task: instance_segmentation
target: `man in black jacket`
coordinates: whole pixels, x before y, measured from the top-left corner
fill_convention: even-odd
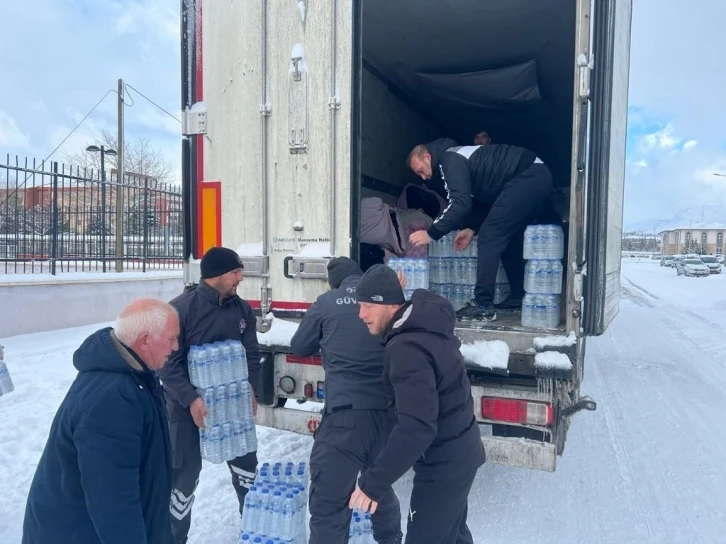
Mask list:
[[[331,259],[328,265],[328,277],[331,290],[320,296],[307,312],[291,341],[291,348],[297,356],[311,356],[321,351],[325,377],[326,400],[322,421],[316,432],[310,461],[311,475],[310,498],[310,544],[330,544],[346,542],[351,518],[348,502],[355,485],[358,473],[371,465],[385,444],[394,420],[383,385],[383,347],[379,338],[371,336],[358,316],[356,287],[363,273],[355,260],[345,257]],[[378,510],[371,518],[375,540],[380,544],[398,544],[402,540],[400,506],[391,485],[381,492]]]
[[[455,321],[453,307],[445,299],[421,289],[414,291],[410,302],[406,302],[396,274],[384,265],[375,265],[364,274],[356,288],[361,317],[372,335],[383,335],[385,358],[383,380],[388,396],[396,411],[396,423],[385,446],[373,463],[360,477],[357,489],[351,497],[350,507],[376,511],[378,501],[389,487],[412,467],[415,474],[408,519],[406,544],[471,544],[473,540],[466,523],[468,495],[478,469],[485,461],[485,454],[474,412],[470,385],[459,349],[460,343],[453,333]]]
[[[416,146],[408,156],[408,164],[415,174],[426,181],[436,174],[443,182],[449,204],[427,231],[418,231],[411,234],[410,242],[418,246],[441,238],[453,230],[461,229],[455,239],[455,249],[462,250],[467,247],[478,229],[478,253],[477,282],[473,299],[456,312],[456,318],[489,321],[497,319],[493,303],[499,262],[503,263],[511,288],[510,298],[498,306],[503,309],[520,307],[524,293],[524,263],[522,252],[524,229],[551,195],[552,179],[550,171],[534,153],[526,149],[508,145],[458,146],[454,140],[445,138]]]
[[[178,350],[160,374],[167,402],[170,436],[173,449],[173,488],[170,505],[172,528],[177,544],[186,543],[191,523],[191,510],[202,464],[199,431],[204,426],[207,413],[204,401],[190,381],[187,357],[190,347],[228,340],[241,340],[246,352],[250,383],[253,389],[257,387],[260,367],[260,356],[256,330],[256,320],[250,305],[237,295],[237,288],[242,279],[243,265],[236,252],[228,248],[214,247],[206,252],[201,261],[201,281],[169,303],[178,310],[181,330]],[[241,516],[245,496],[257,475],[257,452],[252,452],[228,462]]]
[[[73,355],[73,363],[78,372],[54,418],[47,442],[30,487],[23,526],[22,544],[172,544],[168,505],[172,486],[172,462],[164,400],[156,373],[176,348],[180,325],[175,310],[164,302],[152,299],[136,299],[121,312],[113,328],[104,328],[90,335]]]

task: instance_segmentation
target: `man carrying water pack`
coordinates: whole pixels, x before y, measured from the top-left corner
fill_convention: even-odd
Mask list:
[[[383,349],[380,339],[369,334],[364,323],[359,319],[356,287],[362,275],[359,265],[347,257],[332,258],[328,265],[328,278],[331,290],[320,296],[307,312],[291,341],[292,351],[299,356],[311,356],[321,352],[326,381],[326,400],[322,421],[315,434],[310,463],[311,474],[310,495],[310,544],[342,544],[347,542],[351,513],[347,505],[360,470],[366,470],[377,457],[387,439],[394,420],[382,383]],[[402,540],[400,505],[389,484],[381,493],[379,507],[371,518],[374,537],[379,544],[397,544]]]
[[[187,355],[191,346],[200,346],[226,340],[240,340],[245,349],[249,374],[249,382],[253,389],[257,387],[260,367],[260,356],[256,330],[256,320],[250,304],[237,295],[237,288],[242,279],[243,265],[235,251],[222,247],[212,247],[201,258],[201,282],[169,302],[179,313],[181,331],[178,351],[173,354],[168,363],[160,373],[167,402],[169,429],[173,452],[173,487],[170,504],[173,532],[177,544],[186,544],[191,522],[191,511],[202,465],[199,429],[205,426],[207,407],[190,381]],[[241,516],[245,497],[257,474],[257,456],[255,451],[227,462],[239,503],[239,511]]]
[[[453,139],[444,138],[416,146],[409,155],[407,163],[414,173],[425,180],[440,176],[449,204],[427,231],[418,231],[410,234],[410,242],[415,245],[424,245],[441,238],[453,230],[461,229],[453,242],[457,251],[467,248],[478,229],[478,251],[477,280],[473,299],[456,312],[456,318],[485,321],[496,320],[496,312],[493,304],[498,266],[501,259],[510,283],[511,295],[497,307],[507,309],[521,307],[524,290],[524,261],[522,256],[523,236],[526,227],[550,197],[553,185],[551,173],[533,151],[509,145],[488,145],[458,146]]]

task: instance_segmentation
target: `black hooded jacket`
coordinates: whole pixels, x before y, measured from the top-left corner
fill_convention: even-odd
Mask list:
[[[450,302],[425,290],[415,290],[410,302],[402,306],[392,320],[389,329],[384,335],[385,349],[384,386],[397,415],[397,422],[384,448],[370,468],[366,470],[359,480],[359,488],[373,500],[379,501],[388,488],[412,467],[420,478],[439,481],[459,478],[476,471],[485,461],[485,454],[474,412],[470,384],[459,349],[460,343],[454,334],[455,313]]]
[[[506,183],[531,166],[537,158],[535,153],[523,148],[508,145],[460,146],[451,138],[442,138],[426,144],[431,160],[433,178],[439,177],[443,183],[449,205],[437,218],[427,232],[433,240],[437,240],[453,230],[470,226],[468,221],[472,206],[472,198],[486,204],[493,204],[501,192]]]

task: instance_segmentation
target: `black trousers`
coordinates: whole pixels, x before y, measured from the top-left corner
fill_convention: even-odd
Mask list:
[[[478,232],[478,249],[477,282],[475,289],[475,300],[481,307],[493,304],[495,293],[497,270],[501,259],[507,275],[513,295],[523,294],[524,273],[523,246],[524,232],[528,224],[532,221],[543,204],[549,199],[552,189],[552,177],[547,165],[536,163],[507,183],[489,211]]]
[[[350,410],[325,414],[316,432],[310,461],[311,477],[309,507],[311,517],[309,544],[344,544],[348,542],[349,527],[352,513],[348,506],[351,495],[354,490],[359,472],[371,465],[385,444],[395,421],[395,413],[384,410]],[[399,501],[391,487],[379,503],[376,513],[371,516],[374,539],[380,544],[393,544],[401,542],[401,517]]]
[[[198,484],[202,463],[199,430],[192,418],[190,411],[167,398],[167,408],[170,436],[173,453],[173,486],[170,507],[173,534],[176,544],[186,544],[191,523],[191,511],[195,498],[194,493]],[[232,483],[238,498],[240,516],[242,513],[245,497],[257,474],[257,452],[252,452],[227,462],[232,478]]]
[[[453,480],[435,481],[421,479],[416,475],[414,479],[407,525],[406,544],[473,544],[474,540],[467,526],[468,497],[476,472]]]

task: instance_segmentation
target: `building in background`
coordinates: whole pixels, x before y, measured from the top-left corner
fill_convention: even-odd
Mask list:
[[[689,253],[721,255],[724,253],[724,237],[726,233],[726,223],[718,224],[709,224],[695,223],[690,225],[663,231],[659,233],[663,255],[672,255]]]

